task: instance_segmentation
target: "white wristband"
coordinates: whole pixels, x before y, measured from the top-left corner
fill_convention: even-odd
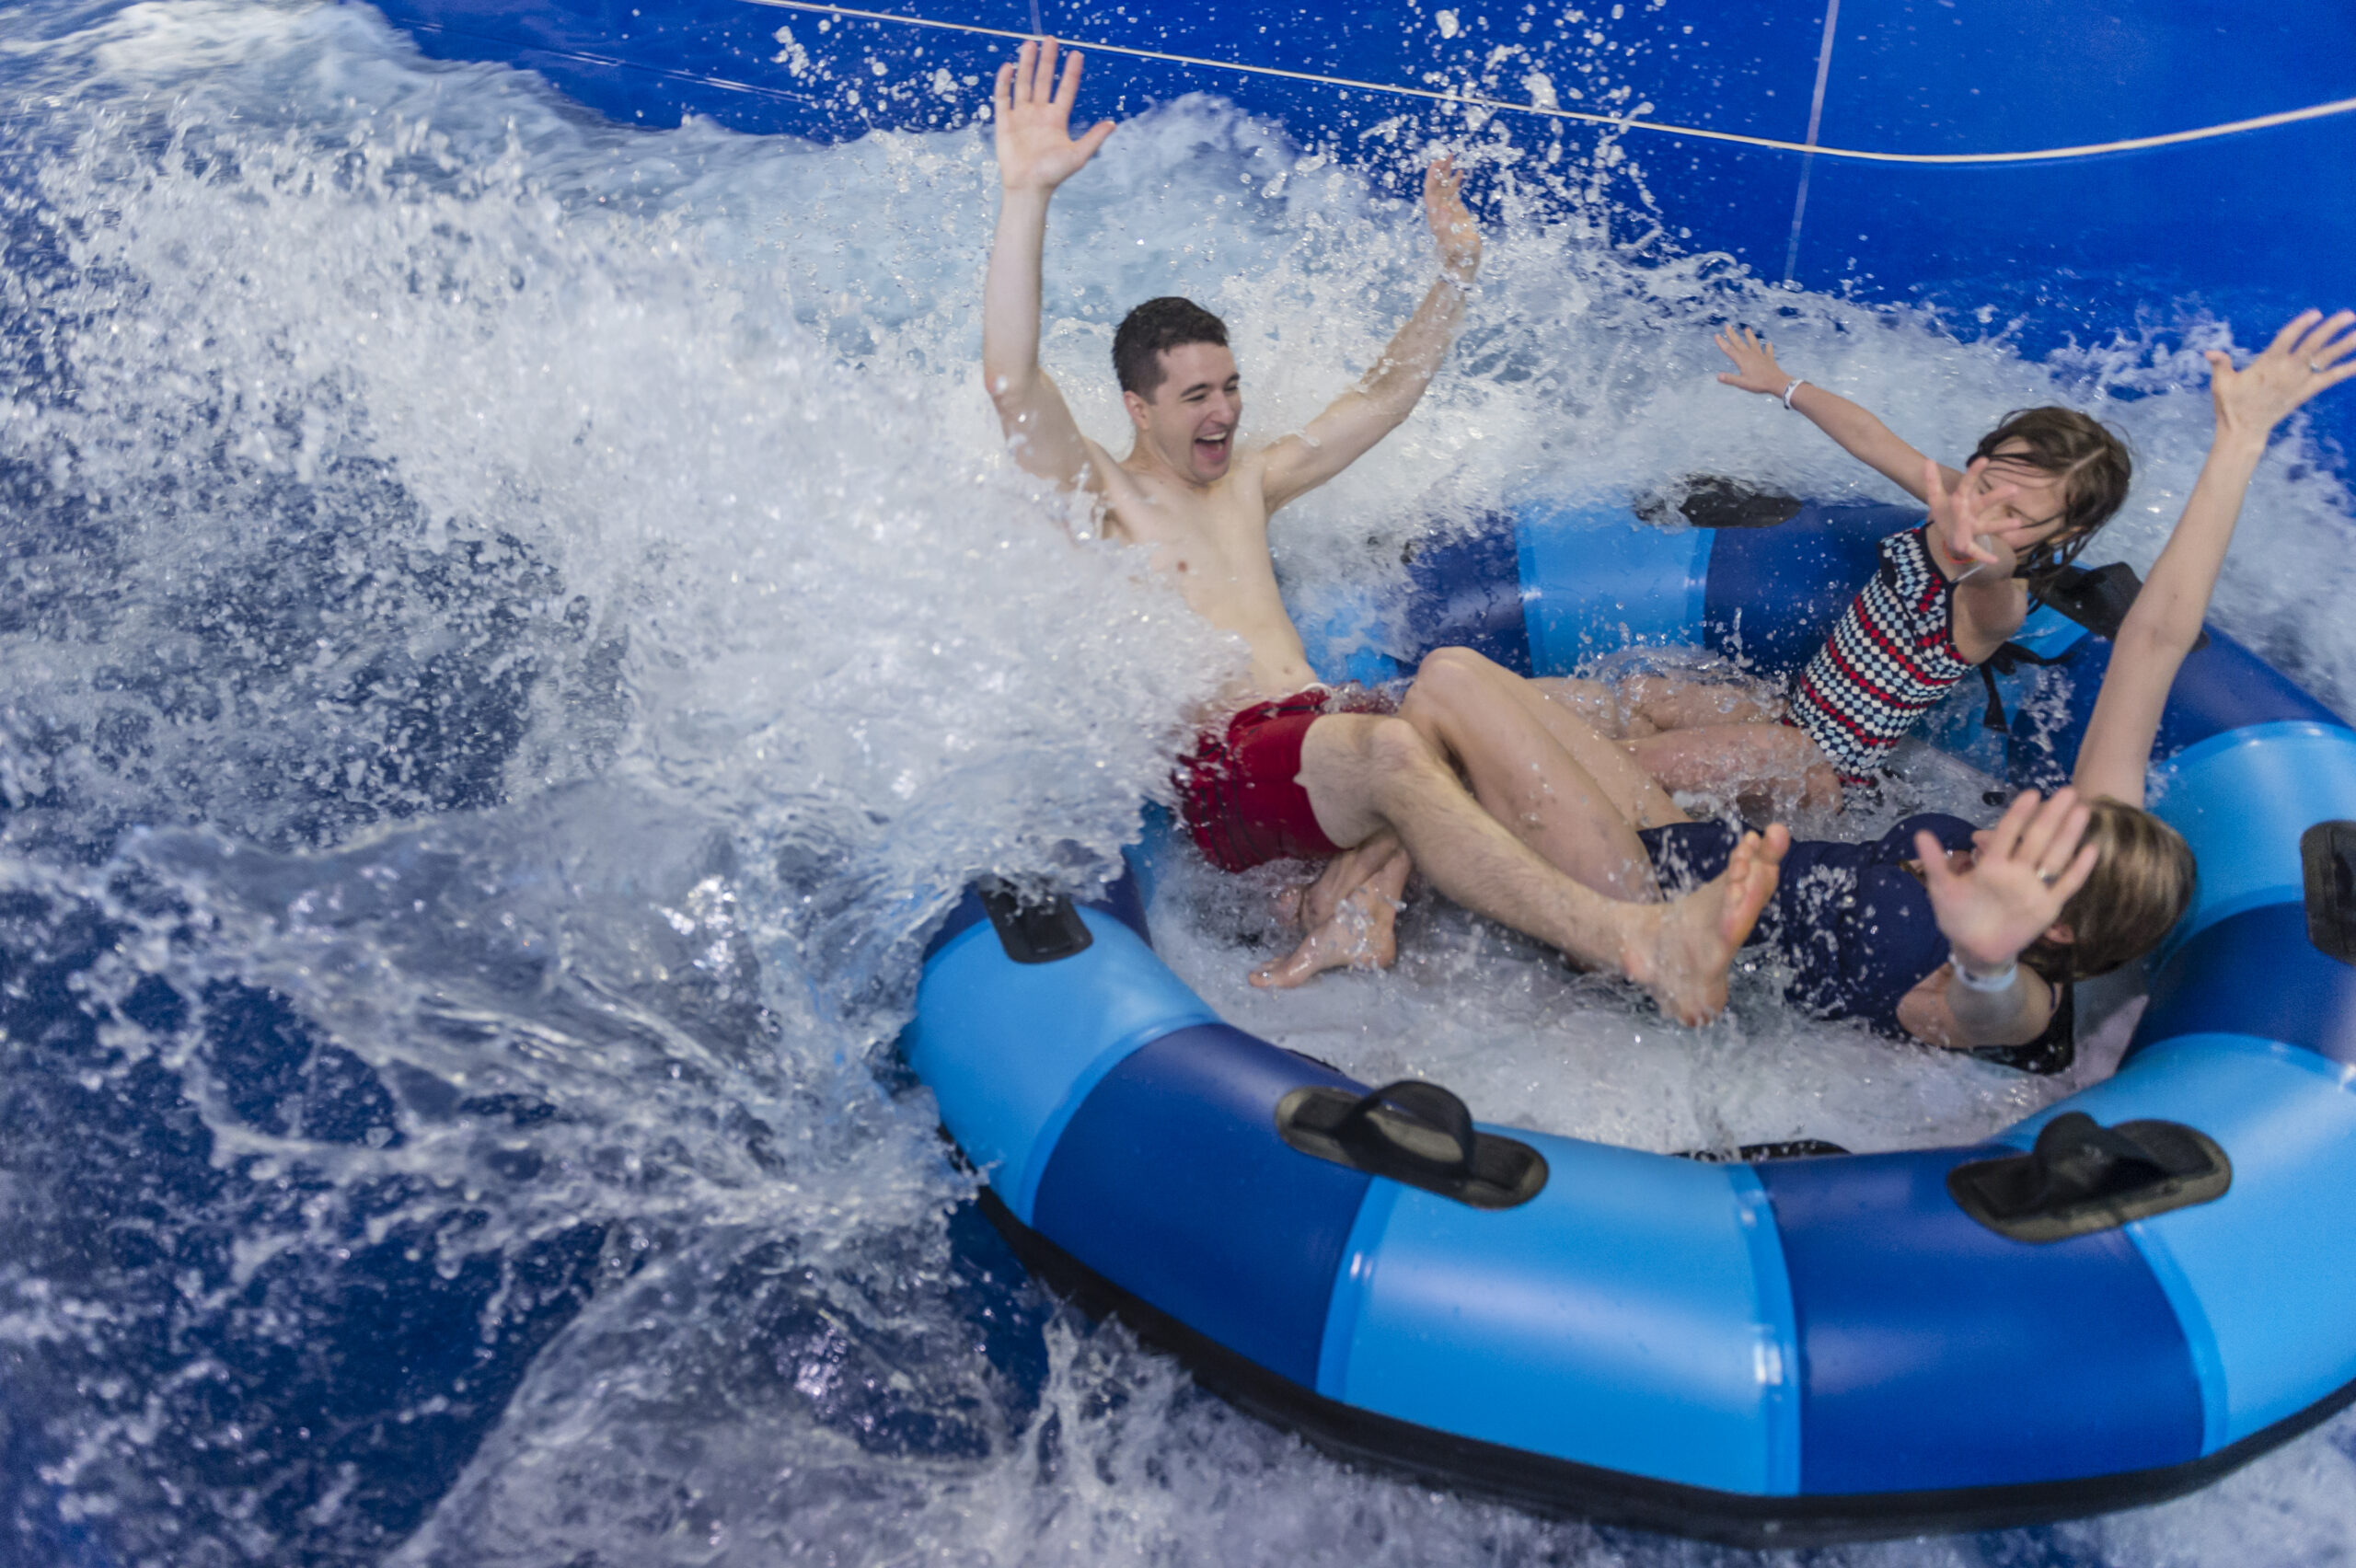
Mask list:
[[[1788,410],[1793,409],[1792,399],[1797,389],[1806,384],[1803,378],[1794,378],[1784,390],[1781,396],[1781,399],[1784,408]]]
[[[1951,950],[1950,963],[1956,983],[1969,990],[1989,994],[1995,994],[2010,991],[2016,981],[2018,966],[2016,960],[2008,960],[2000,970],[1985,974],[1976,974],[1968,968],[1961,957]]]

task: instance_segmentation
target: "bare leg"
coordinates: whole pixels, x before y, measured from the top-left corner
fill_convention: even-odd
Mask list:
[[[1620,747],[1574,713],[1580,708],[1612,713],[1612,693],[1600,682],[1528,682],[1469,650],[1445,649],[1427,656],[1400,712],[1466,780],[1481,805],[1556,868],[1609,896],[1647,902],[1659,896],[1647,856],[1629,825],[1684,820],[1683,814]],[[1293,896],[1306,937],[1288,956],[1253,971],[1253,984],[1289,986],[1343,964],[1386,966],[1395,958],[1395,906],[1409,869],[1394,837],[1385,832],[1332,859],[1313,883]]]
[[[1402,719],[1332,714],[1311,725],[1304,744],[1300,778],[1322,831],[1336,844],[1356,845],[1389,826],[1441,894],[1473,910],[1549,943],[1585,966],[1623,974],[1647,989],[1669,1016],[1691,1024],[1713,1016],[1725,1006],[1727,969],[1773,890],[1788,835],[1778,826],[1762,840],[1746,836],[1724,874],[1694,893],[1666,905],[1611,899],[1556,870],[1480,806],[1417,730]],[[1572,779],[1577,765],[1567,763],[1563,779],[1633,841],[1633,832],[1591,781]]]
[[[1388,862],[1395,858],[1413,866],[1395,835],[1386,829],[1329,859],[1314,881],[1284,895],[1285,912],[1305,928],[1314,928],[1334,919],[1353,891],[1389,870]]]
[[[1630,739],[1634,733],[1650,733],[1653,726],[1641,721],[1633,730],[1614,686],[1605,681],[1576,677],[1548,677],[1530,680],[1529,684],[1541,695],[1565,708],[1609,739]]]
[[[1741,723],[1779,722],[1786,708],[1782,697],[1749,680],[1701,679],[1666,674],[1634,675],[1623,684],[1620,697],[1623,706],[1657,732]]]
[[[1697,728],[1669,730],[1625,744],[1637,767],[1669,790],[1709,794],[1764,806],[1766,815],[1785,815],[1798,809],[1836,810],[1842,801],[1839,776],[1807,732],[1782,723],[1740,722]]]
[[[1614,712],[1622,726],[1617,732],[1598,724],[1602,733],[1622,735],[1640,769],[1668,791],[1709,794],[1779,815],[1802,808],[1836,811],[1842,801],[1838,775],[1806,732],[1781,721],[1786,706],[1779,696],[1742,683],[1696,680],[1674,675],[1646,674],[1622,682]],[[1597,682],[1543,679],[1526,684],[1576,718],[1588,720],[1598,706]]]
[[[1585,885],[1615,897],[1646,899],[1658,896],[1649,860],[1634,828],[1686,820],[1681,812],[1623,749],[1519,677],[1467,649],[1442,649],[1426,657],[1399,714],[1438,748],[1463,777],[1481,805],[1549,862]]]

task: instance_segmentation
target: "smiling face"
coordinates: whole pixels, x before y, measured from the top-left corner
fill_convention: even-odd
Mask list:
[[[1208,485],[1224,476],[1231,463],[1234,433],[1241,418],[1240,379],[1232,353],[1222,344],[1192,341],[1160,352],[1159,363],[1163,376],[1149,397],[1132,391],[1123,394],[1141,446],[1149,448],[1162,463],[1197,485]]]

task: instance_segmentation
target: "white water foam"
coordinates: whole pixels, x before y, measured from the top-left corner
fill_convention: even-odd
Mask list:
[[[97,1030],[78,1056],[8,1027],[10,1092],[33,1108],[149,1103],[198,1150],[119,1216],[147,1241],[98,1269],[75,1246],[83,1124],[29,1112],[10,1159],[0,1336],[16,1350],[17,1516],[126,1561],[1717,1563],[1743,1555],[1552,1522],[1353,1473],[1205,1399],[1118,1333],[1050,1320],[942,1216],[971,1190],[889,1060],[926,926],[980,869],[1082,884],[1105,875],[1183,739],[1181,719],[1239,654],[1005,457],[977,384],[976,297],[995,202],[980,135],[875,135],[846,147],[604,125],[510,71],[426,63],[358,6],[200,5],[41,9],[8,57],[0,455],[8,516],[0,882],[19,990],[55,954]],[[1632,262],[1496,142],[1472,139],[1474,179],[1516,180],[1459,353],[1404,429],[1276,525],[1287,586],[1307,610],[1388,580],[1403,546],[1528,496],[1640,487],[1709,469],[1822,497],[1897,497],[1770,402],[1716,386],[1715,324],[1763,325],[1793,370],[1856,398],[1950,459],[2009,408],[2058,399],[2102,409],[2136,444],[2137,491],[2096,552],[2148,562],[2195,474],[2210,427],[2194,351],[2230,333],[2197,320],[2029,363],[1999,337],[1959,347],[1927,316],[1765,289],[1719,259]],[[1495,1118],[1666,1150],[1812,1136],[1866,1148],[1955,1140],[2004,1124],[2067,1088],[1793,1019],[1754,974],[1724,1022],[1680,1032],[1494,928],[1419,904],[1397,969],[1272,997],[1242,982],[1276,940],[1272,876],[1224,880],[1181,862],[1154,909],[1171,963],[1240,1025],[1367,1076],[1431,1075]],[[1369,363],[1429,269],[1415,213],[1218,103],[1187,99],[1126,126],[1057,202],[1045,354],[1088,429],[1119,431],[1105,351],[1128,302],[1186,292],[1228,316],[1247,381],[1247,430],[1298,423]],[[539,1303],[572,1300],[421,1500],[350,1434],[456,1421],[472,1375],[405,1384],[333,1433],[270,1401],[309,1346],[354,1316],[351,1258],[389,1245],[451,1288],[487,1279],[467,1332],[511,1347]],[[2330,1562],[2355,1540],[2345,1422],[2180,1505],[2052,1530],[1817,1554],[1853,1563]],[[2356,632],[2316,610],[2346,582],[2340,482],[2293,439],[2260,471],[2218,617],[2343,709],[2356,691]],[[290,1079],[233,1041],[276,1030],[320,1041]],[[127,1135],[104,1169],[136,1173],[148,1146]]]

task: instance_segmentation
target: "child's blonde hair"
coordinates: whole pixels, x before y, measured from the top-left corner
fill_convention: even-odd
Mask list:
[[[2087,801],[2092,814],[2083,843],[2096,846],[2098,859],[2087,882],[2065,904],[2058,922],[2069,927],[2075,940],[2058,943],[2041,938],[2023,953],[2023,961],[2051,981],[2085,980],[2108,972],[2154,949],[2190,906],[2198,873],[2193,855],[2180,834],[2150,813],[2105,796]]]

